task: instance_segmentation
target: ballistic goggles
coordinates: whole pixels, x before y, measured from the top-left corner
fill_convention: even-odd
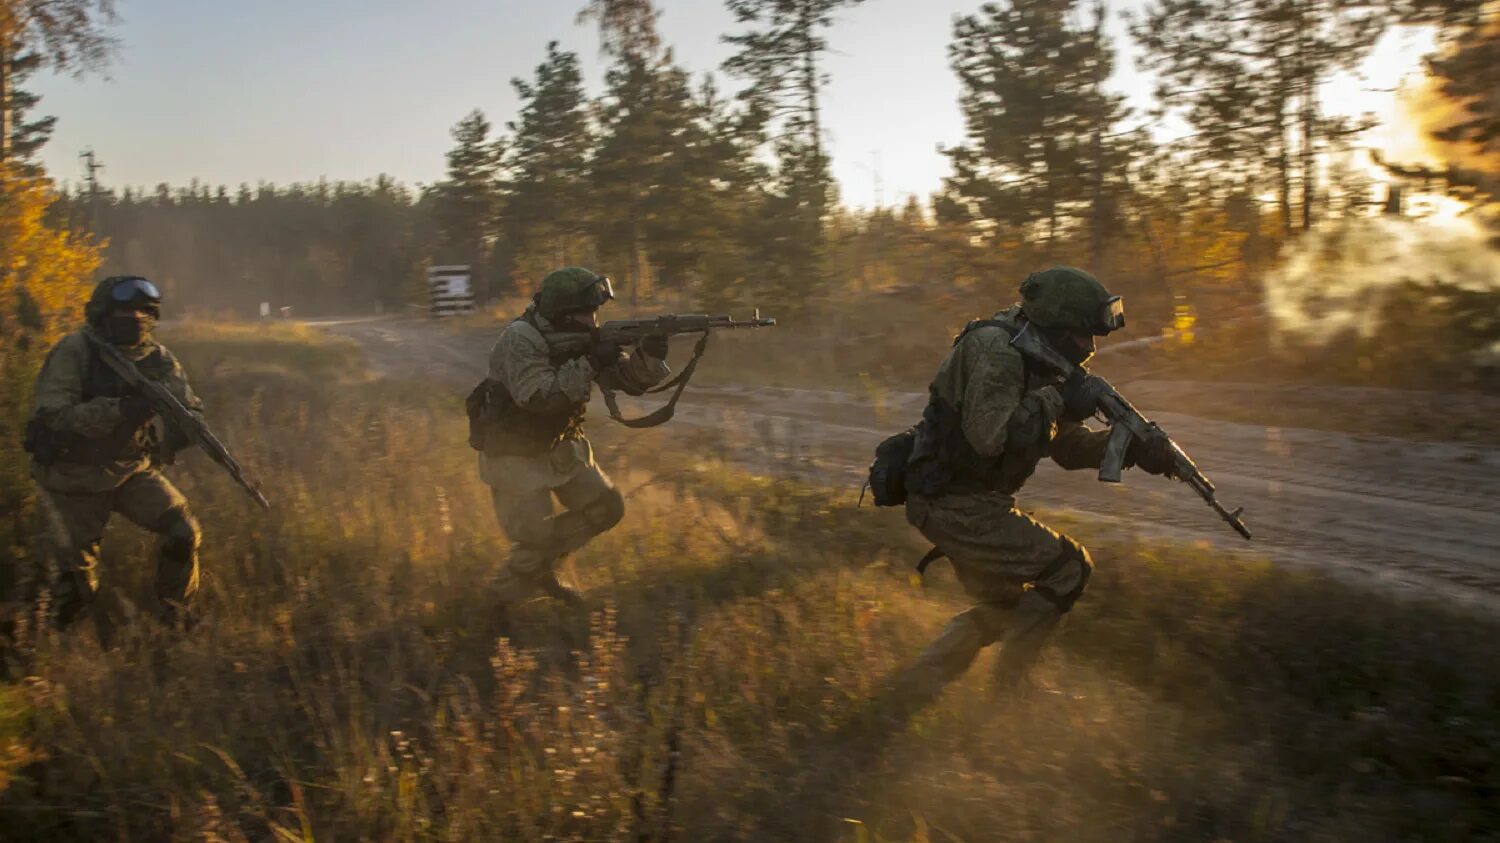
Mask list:
[[[159,307],[161,300],[161,296],[157,288],[147,279],[139,277],[127,277],[118,282],[111,288],[110,295],[112,301],[118,304],[147,304],[153,307]]]
[[[592,302],[589,309],[597,309],[607,302],[616,299],[611,279],[606,276],[599,276],[589,291],[589,295]]]
[[[1094,334],[1100,336],[1106,335],[1125,326],[1125,319],[1123,301],[1121,296],[1116,295],[1111,297],[1101,305],[1098,326],[1094,329]]]

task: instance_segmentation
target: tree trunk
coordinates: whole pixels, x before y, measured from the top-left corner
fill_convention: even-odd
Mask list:
[[[1103,159],[1101,130],[1096,129],[1091,140],[1093,173],[1090,224],[1090,270],[1097,272],[1101,270],[1104,248],[1105,204],[1103,170]]]
[[[814,24],[811,13],[811,0],[802,0],[799,24],[803,43],[802,75],[807,104],[807,117],[811,143],[813,148],[813,161],[818,188],[817,208],[820,218],[824,209],[823,187],[824,167],[818,99],[818,84],[813,30]]]
[[[1281,228],[1285,237],[1290,237],[1293,230],[1293,217],[1291,199],[1290,148],[1290,140],[1288,136],[1288,128],[1285,123],[1285,100],[1277,101],[1274,124],[1278,140],[1278,149],[1276,162],[1278,183],[1278,203]]]
[[[1306,89],[1303,96],[1301,122],[1302,226],[1302,230],[1306,231],[1312,228],[1317,183],[1315,141],[1316,119],[1315,84],[1310,76],[1306,81]]]
[[[12,136],[12,122],[10,69],[11,57],[9,38],[0,34],[0,167],[9,162]]]

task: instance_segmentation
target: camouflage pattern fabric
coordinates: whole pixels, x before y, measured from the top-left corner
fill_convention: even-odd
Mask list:
[[[1022,308],[1028,319],[1041,327],[1067,329],[1089,332],[1094,328],[1101,306],[1112,297],[1109,291],[1091,274],[1073,267],[1055,267],[1029,274],[1019,288],[1023,298]]]
[[[480,476],[492,489],[492,501],[498,522],[513,543],[513,549],[499,576],[501,597],[508,602],[532,595],[541,579],[549,576],[559,561],[620,521],[625,503],[604,471],[596,464],[591,444],[582,435],[562,440],[546,452],[530,455],[500,455],[482,452],[478,457]],[[547,335],[555,332],[549,320],[535,314],[536,327],[521,319],[505,327],[490,354],[489,377],[502,383],[521,409],[555,406],[559,400],[582,405],[590,399],[595,382],[636,394],[665,379],[671,373],[666,363],[636,349],[606,371],[596,372],[586,355],[554,364]],[[565,509],[556,514],[554,500]]]
[[[907,503],[907,520],[951,560],[957,578],[977,604],[954,618],[939,638],[924,650],[903,680],[919,697],[929,698],[966,670],[983,647],[1002,641],[998,683],[1008,688],[1023,680],[1052,630],[1081,593],[1092,570],[1092,561],[1082,546],[1017,510],[1015,494],[1045,456],[1067,469],[1098,468],[1109,435],[1060,418],[1063,403],[1056,378],[1032,368],[1009,343],[1010,333],[1002,326],[981,326],[964,335],[945,358],[931,384],[932,402],[959,414],[956,429],[945,434],[963,438],[957,444],[923,441],[943,433],[920,426],[911,472],[918,473],[917,459],[945,459],[959,463],[943,466],[950,485],[928,494],[912,490]],[[1020,309],[1013,307],[995,314],[994,321],[1019,326]]]
[[[106,525],[112,513],[119,513],[138,526],[157,534],[155,591],[164,613],[179,614],[185,612],[199,586],[198,549],[202,535],[185,498],[163,474],[150,469],[135,473],[113,490],[95,493],[44,492],[39,505],[52,511],[44,514],[60,526],[52,561],[55,567],[50,576],[53,608],[60,625],[67,626],[91,606],[99,584],[99,548]]]
[[[118,397],[85,396],[85,384],[90,368],[90,340],[83,334],[95,330],[88,326],[61,339],[49,354],[36,381],[34,413],[45,415],[49,426],[56,431],[88,439],[107,437],[124,421]],[[113,490],[133,475],[150,467],[153,460],[167,458],[166,452],[153,456],[128,447],[122,449],[115,460],[99,463],[57,461],[48,465],[32,464],[32,476],[45,490],[67,493],[100,493]],[[143,366],[142,373],[161,382],[190,410],[201,413],[202,404],[191,388],[181,366],[164,347],[150,339],[138,346],[120,349],[125,356],[138,363],[150,359],[158,361],[158,367]]]
[[[41,502],[53,527],[55,550],[52,569],[44,576],[52,591],[58,622],[65,625],[89,607],[98,585],[99,543],[112,512],[160,536],[156,553],[156,589],[164,615],[182,616],[198,587],[200,530],[182,495],[155,467],[172,459],[174,449],[184,444],[168,432],[153,438],[164,443],[151,452],[141,451],[138,438],[124,441],[114,458],[95,462],[73,462],[63,457],[45,465],[32,461],[31,474],[43,492]],[[49,354],[37,380],[35,410],[52,430],[84,440],[97,440],[117,434],[124,422],[119,397],[87,396],[91,354],[87,327],[61,339]],[[133,347],[120,349],[127,357],[141,364],[142,373],[163,383],[187,408],[200,413],[202,404],[194,394],[180,365],[164,347],[148,339]]]

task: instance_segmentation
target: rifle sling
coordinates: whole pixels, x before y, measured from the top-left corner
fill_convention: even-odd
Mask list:
[[[657,426],[670,420],[675,415],[675,407],[684,391],[705,351],[710,332],[706,331],[701,334],[695,346],[692,357],[681,373],[667,382],[645,391],[643,394],[652,394],[675,389],[666,404],[645,416],[633,419],[625,419],[619,410],[615,392],[601,384],[600,388],[611,419],[627,427],[639,429]]]

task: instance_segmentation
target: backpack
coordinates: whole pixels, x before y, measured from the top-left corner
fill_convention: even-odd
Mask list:
[[[907,499],[906,477],[908,464],[915,445],[915,428],[910,428],[883,441],[875,448],[875,457],[869,468],[867,485],[876,506],[885,507],[903,505]]]

